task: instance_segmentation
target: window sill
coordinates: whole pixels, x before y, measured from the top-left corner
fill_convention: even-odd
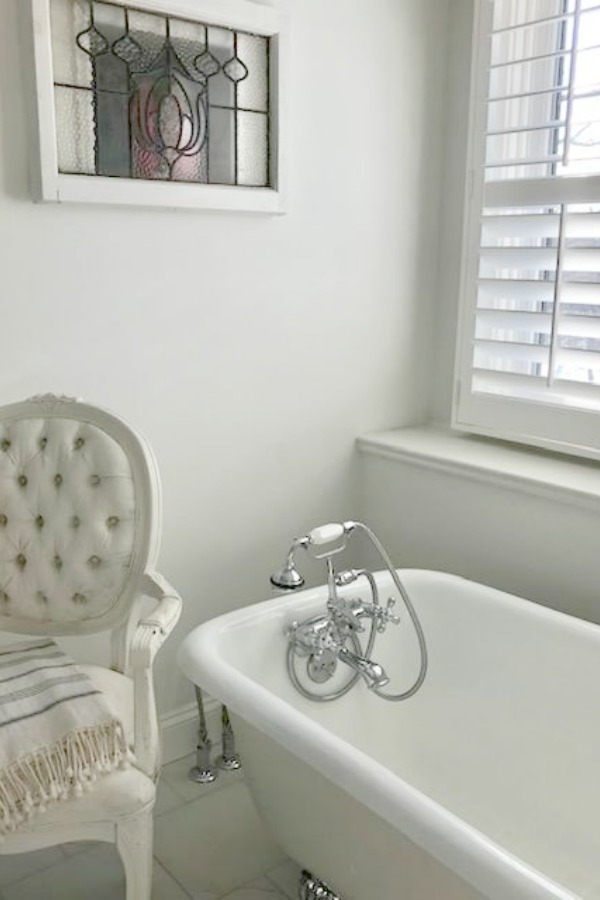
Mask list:
[[[363,454],[439,471],[459,477],[495,485],[598,511],[600,510],[600,467],[597,462],[574,458],[430,426],[422,426],[368,434],[357,439],[358,450]]]

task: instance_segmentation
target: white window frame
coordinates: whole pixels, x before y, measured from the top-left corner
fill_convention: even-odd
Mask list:
[[[24,0],[23,6],[27,17],[26,28],[30,37],[34,80],[34,125],[35,137],[32,162],[32,192],[35,201],[114,204],[118,205],[281,213],[286,211],[286,93],[287,17],[279,7],[262,5],[251,0],[110,0],[118,4],[150,12],[195,20],[212,25],[258,34],[270,38],[270,135],[270,164],[272,187],[268,188],[161,181],[59,173],[58,163],[50,21],[50,0]]]
[[[454,385],[451,424],[457,430],[600,460],[600,408],[584,409],[566,396],[561,404],[529,399],[475,393],[471,389],[474,326],[477,292],[481,211],[484,205],[484,187],[482,165],[484,159],[487,104],[486,79],[491,42],[490,38],[493,4],[492,0],[475,0],[469,108],[469,129],[462,246],[462,257]],[[525,206],[548,203],[548,194],[540,179],[523,180],[514,198],[514,206]],[[600,202],[600,176],[582,176],[577,180],[581,200]],[[554,187],[553,202],[577,202],[578,198],[573,196],[573,181],[569,186],[569,196],[560,197],[561,186],[557,180]],[[493,196],[494,184],[487,183],[486,194],[488,200]]]

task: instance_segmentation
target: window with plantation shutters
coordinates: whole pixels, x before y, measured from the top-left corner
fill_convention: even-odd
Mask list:
[[[456,398],[453,419],[457,428],[600,458],[600,1],[592,0],[483,0],[477,4],[472,77],[469,171]]]

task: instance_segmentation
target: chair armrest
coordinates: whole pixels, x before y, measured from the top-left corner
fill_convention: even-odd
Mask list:
[[[159,572],[145,573],[142,583],[142,589],[143,593],[158,600],[158,604],[152,612],[141,620],[139,626],[157,627],[164,637],[168,636],[175,626],[180,616],[182,607],[182,600],[177,592]]]
[[[144,575],[141,587],[142,593],[158,600],[156,607],[138,622],[133,634],[131,648],[131,665],[133,669],[151,667],[155,655],[175,626],[181,614],[182,604],[181,598],[174,588],[158,572],[149,572]]]

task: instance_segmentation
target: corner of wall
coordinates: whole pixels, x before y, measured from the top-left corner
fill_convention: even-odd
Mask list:
[[[472,19],[474,11],[474,0],[457,0],[448,16],[447,27],[448,31],[445,92],[444,159],[437,281],[437,309],[432,336],[434,365],[429,418],[431,422],[449,425],[451,412],[456,332],[459,295],[461,256],[461,244],[466,166]]]

